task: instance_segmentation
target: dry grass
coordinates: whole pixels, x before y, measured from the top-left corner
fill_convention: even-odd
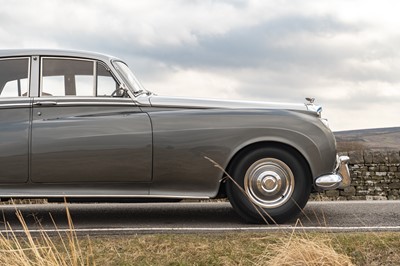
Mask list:
[[[368,149],[368,148],[364,142],[360,141],[338,141],[337,144],[337,151],[340,152],[359,151],[365,150]]]
[[[31,234],[22,214],[19,210],[16,210],[16,215],[24,230],[24,236],[18,236],[14,233],[10,224],[6,222],[6,229],[9,230],[5,233],[0,233],[0,265],[9,266],[52,266],[57,265],[68,266],[95,265],[93,254],[91,251],[90,240],[86,246],[85,249],[81,248],[81,240],[77,237],[68,208],[66,208],[66,213],[70,230],[66,233],[62,234],[58,231],[58,238],[51,237],[43,230],[37,237]]]
[[[60,265],[216,265],[345,265],[398,265],[400,250],[400,233],[346,233],[336,234],[327,232],[321,233],[289,232],[265,233],[178,234],[133,235],[107,236],[78,237],[74,231],[74,227],[67,208],[66,209],[70,229],[68,233],[51,236],[44,233],[32,235],[22,217],[21,213],[16,211],[25,232],[25,236],[17,236],[12,233],[0,235],[0,265],[37,265],[41,266]]]
[[[350,257],[346,255],[338,253],[332,246],[332,239],[324,237],[315,237],[311,238],[307,237],[295,237],[290,239],[287,243],[283,242],[268,246],[265,253],[265,259],[260,260],[256,265],[265,265],[267,260],[267,265],[276,266],[299,266],[303,265],[314,266],[324,265],[337,266],[349,266],[354,265],[352,262]]]
[[[95,260],[98,265],[354,265],[399,265],[400,241],[400,233],[379,233],[379,240],[376,235],[369,233],[343,233],[339,234],[323,233],[300,233],[293,235],[289,233],[232,233],[222,234],[171,234],[93,237],[91,239]]]

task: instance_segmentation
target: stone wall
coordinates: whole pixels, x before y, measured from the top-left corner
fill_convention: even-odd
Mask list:
[[[322,193],[316,193],[311,196],[312,199],[316,199],[320,198],[326,200],[391,200],[400,199],[399,193],[400,189],[400,151],[352,151],[354,152],[343,153],[340,155],[348,155],[350,159],[349,167],[352,180],[351,186],[342,190],[338,190],[326,191]]]

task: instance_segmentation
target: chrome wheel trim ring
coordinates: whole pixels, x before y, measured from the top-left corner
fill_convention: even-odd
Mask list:
[[[253,163],[248,169],[245,174],[244,181],[244,189],[247,195],[252,202],[257,205],[264,208],[275,208],[284,204],[289,200],[293,193],[295,184],[293,173],[287,164],[280,160],[273,158],[263,158]]]

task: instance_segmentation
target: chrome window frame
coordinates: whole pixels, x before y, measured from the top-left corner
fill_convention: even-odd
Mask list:
[[[66,57],[60,56],[62,57],[52,56],[41,56],[40,61],[40,69],[39,78],[40,82],[39,87],[39,93],[38,97],[49,97],[47,96],[42,96],[43,84],[43,70],[44,62],[43,64],[44,59],[53,59],[70,60],[79,61],[92,62],[93,64],[93,85],[92,90],[94,93],[94,95],[88,97],[97,97],[97,81],[96,77],[97,73],[97,66],[96,62],[99,61],[94,59],[90,59],[71,57]],[[68,96],[75,97],[80,97],[82,96],[72,95],[56,95],[53,97],[64,97]],[[49,96],[52,97],[54,96]]]
[[[28,59],[27,80],[27,86],[28,86],[27,90],[27,94],[26,96],[8,97],[0,97],[0,99],[20,98],[28,98],[32,96],[30,96],[31,86],[31,57],[29,56],[15,56],[11,57],[6,57],[0,58],[0,61],[18,59]]]

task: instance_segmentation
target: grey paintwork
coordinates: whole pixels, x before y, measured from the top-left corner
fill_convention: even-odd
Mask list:
[[[333,172],[336,158],[335,141],[332,133],[321,121],[313,106],[302,104],[286,104],[163,97],[148,93],[139,94],[131,89],[128,98],[67,97],[39,97],[40,77],[40,56],[87,58],[103,62],[112,72],[121,85],[122,79],[113,67],[112,61],[118,59],[111,56],[82,52],[39,50],[0,51],[0,57],[32,56],[29,97],[11,98],[0,98],[0,197],[56,197],[60,196],[99,197],[148,197],[207,198],[217,196],[223,174],[204,158],[208,156],[226,168],[235,155],[243,149],[256,143],[263,145],[278,143],[294,148],[304,157],[313,179]]]
[[[27,98],[21,99],[1,99],[0,102],[0,183],[16,183],[27,182],[28,178],[28,152],[29,124],[31,99]]]
[[[43,102],[50,101],[56,101],[57,105],[49,106],[33,106],[32,133],[31,164],[30,180],[35,183],[107,182],[151,182],[152,137],[150,120],[147,114],[142,112],[130,99],[112,98],[83,99],[78,100],[64,97],[50,97],[39,99]],[[34,103],[40,100],[35,98]]]
[[[266,142],[282,143],[295,148],[304,156],[309,163],[313,178],[332,171],[335,160],[335,142],[331,133],[314,115],[279,109],[262,110],[256,109],[234,109],[230,110],[224,109],[184,109],[169,108],[161,110],[155,106],[151,108],[142,108],[150,115],[153,124],[154,162],[153,183],[151,187],[151,193],[173,195],[177,189],[187,193],[205,193],[210,197],[216,196],[219,186],[219,181],[222,176],[220,171],[203,157],[210,157],[225,168],[236,153],[247,146],[255,143]]]

